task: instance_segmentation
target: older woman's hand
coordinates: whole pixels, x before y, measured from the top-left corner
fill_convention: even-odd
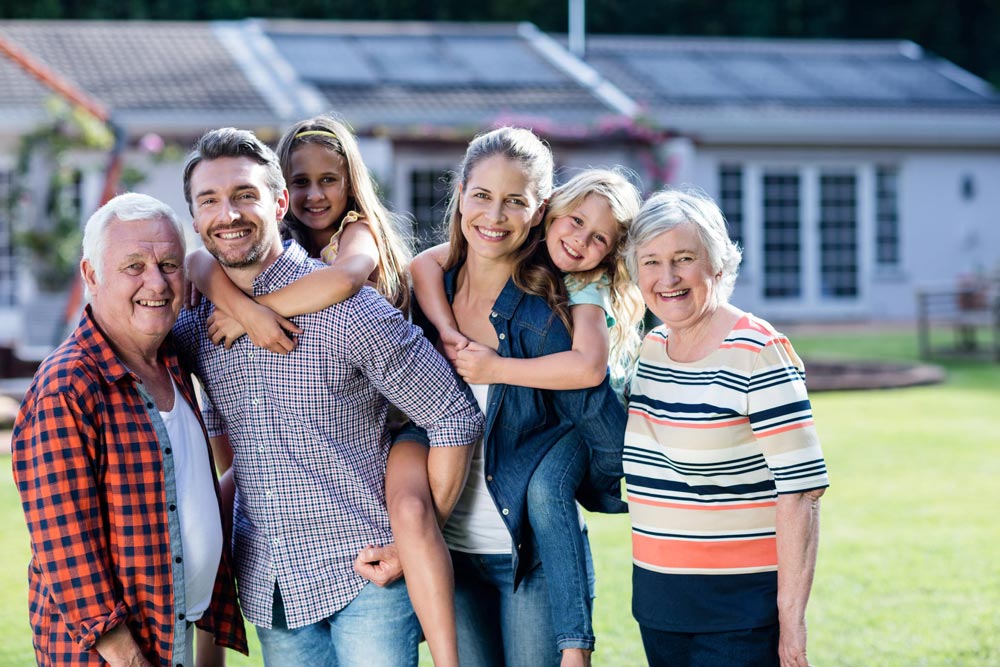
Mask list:
[[[780,633],[778,650],[781,667],[809,667],[806,652],[806,640],[807,636],[806,623],[804,617],[790,621],[780,620]]]

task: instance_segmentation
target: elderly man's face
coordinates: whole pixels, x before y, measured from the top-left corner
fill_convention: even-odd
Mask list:
[[[209,159],[196,165],[192,172],[190,182],[194,227],[201,237],[206,248],[224,267],[241,268],[268,263],[281,248],[278,224],[287,209],[287,194],[283,193],[276,198],[268,187],[265,168],[249,157]]]
[[[104,231],[107,240],[102,257],[102,275],[99,281],[90,262],[83,262],[84,278],[91,295],[91,303],[95,318],[115,344],[122,346],[131,344],[145,350],[151,345],[158,346],[170,331],[176,320],[183,302],[184,272],[184,250],[175,228],[168,220],[157,218],[150,220],[122,221],[113,219]]]

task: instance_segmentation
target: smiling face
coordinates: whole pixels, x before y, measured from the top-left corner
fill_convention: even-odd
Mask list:
[[[491,260],[507,260],[522,246],[531,229],[540,222],[542,211],[540,204],[534,194],[527,172],[521,164],[502,155],[495,155],[480,162],[472,169],[460,195],[459,206],[462,233],[468,244],[469,254]]]
[[[558,268],[565,272],[577,272],[588,271],[595,268],[615,249],[619,236],[618,225],[607,200],[601,196],[592,194],[585,197],[579,206],[565,215],[554,218],[550,223],[545,238],[547,249],[550,257]]]
[[[84,260],[82,264],[83,274],[90,296],[92,311],[96,320],[113,345],[119,349],[155,351],[170,331],[176,320],[182,306],[184,278],[184,249],[175,228],[169,221],[158,218],[150,220],[123,221],[111,220],[103,231],[111,242],[106,243],[101,257],[102,277],[98,278],[90,261]]]
[[[268,186],[264,167],[249,157],[227,157],[199,162],[191,173],[192,212],[195,230],[200,236],[206,248],[226,268],[265,267],[280,253],[282,248],[277,223],[283,216],[287,207],[287,193],[283,191],[278,197],[274,196]]]
[[[638,265],[638,284],[644,300],[649,309],[671,329],[685,329],[703,321],[714,312],[719,305],[715,292],[721,274],[713,272],[709,257],[694,224],[682,224],[655,237],[638,248],[636,254]]]
[[[346,161],[343,156],[324,145],[316,143],[304,143],[294,149],[290,158],[290,171],[287,175],[291,212],[310,231],[317,246],[325,246],[345,214],[351,190],[349,174]]]

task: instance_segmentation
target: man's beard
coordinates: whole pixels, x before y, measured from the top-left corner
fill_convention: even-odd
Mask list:
[[[238,257],[228,257],[223,254],[217,243],[213,240],[205,243],[206,249],[214,256],[222,267],[240,269],[255,265],[264,257],[269,246],[269,238],[265,232],[247,252],[245,255]]]
[[[266,246],[264,238],[262,239],[250,249],[247,254],[240,258],[230,259],[218,253],[218,248],[209,248],[209,250],[217,260],[221,266],[228,268],[235,268],[237,269],[249,267],[259,262],[264,255]]]

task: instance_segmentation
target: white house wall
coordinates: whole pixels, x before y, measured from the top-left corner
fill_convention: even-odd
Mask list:
[[[927,287],[954,287],[960,276],[973,273],[1000,272],[1000,219],[1000,153],[994,151],[927,149],[884,149],[874,150],[825,148],[755,149],[697,146],[684,170],[685,182],[701,187],[718,200],[720,192],[719,169],[722,164],[744,164],[744,225],[747,232],[746,264],[733,295],[734,304],[775,320],[912,320],[916,315],[915,291]],[[809,176],[828,168],[852,168],[859,181],[858,211],[861,293],[853,302],[827,303],[811,294],[791,303],[762,297],[762,259],[760,207],[759,178],[762,170],[789,166]],[[875,167],[885,165],[898,167],[900,262],[897,268],[878,267],[875,261],[874,197],[870,197]],[[804,247],[806,271],[817,256]],[[971,179],[974,188],[971,198],[963,193],[963,183]],[[803,205],[802,217],[810,217],[809,205]],[[815,242],[814,229],[804,237]]]

